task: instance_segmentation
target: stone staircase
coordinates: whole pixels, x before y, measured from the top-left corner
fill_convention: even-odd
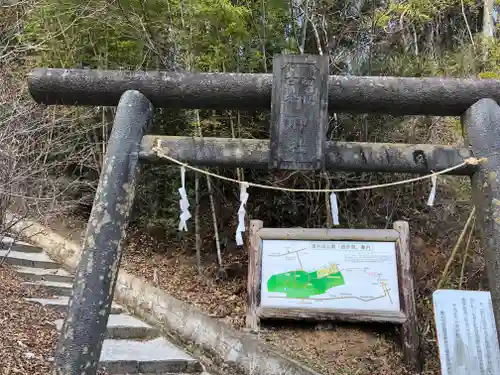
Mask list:
[[[131,375],[135,374],[150,375],[156,374],[163,375],[171,374],[186,375],[210,375],[204,371],[200,362],[160,335],[156,329],[127,313],[125,308],[114,302],[107,326],[107,332],[103,345],[100,360],[100,365],[109,375]],[[9,239],[5,239],[0,244],[0,261],[12,265],[15,269],[25,280],[24,285],[35,285],[50,293],[55,298],[27,298],[33,303],[38,303],[65,312],[67,308],[72,289],[73,276],[63,269],[40,248],[21,242],[14,243]],[[59,331],[62,327],[63,319],[53,322]]]

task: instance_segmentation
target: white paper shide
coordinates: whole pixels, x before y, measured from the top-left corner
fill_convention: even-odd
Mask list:
[[[185,167],[181,167],[181,188],[178,189],[181,198],[179,202],[181,211],[179,219],[180,219],[178,230],[181,231],[187,231],[187,222],[191,217],[189,210],[190,205],[188,199],[185,187],[185,174],[186,172]]]
[[[242,234],[245,230],[245,216],[246,212],[245,207],[248,200],[249,195],[247,191],[249,185],[246,183],[240,183],[240,206],[238,212],[238,226],[236,232],[236,242],[238,246],[243,245],[243,241]]]

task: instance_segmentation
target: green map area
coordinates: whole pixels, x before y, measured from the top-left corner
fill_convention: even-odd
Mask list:
[[[342,274],[338,269],[336,265],[311,272],[307,272],[303,270],[296,270],[273,275],[268,279],[267,288],[269,292],[276,292],[285,293],[287,298],[308,298],[315,295],[323,294],[329,289],[335,287],[340,286],[345,284],[344,278]]]

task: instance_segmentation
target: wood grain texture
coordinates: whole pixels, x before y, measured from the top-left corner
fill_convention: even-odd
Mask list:
[[[404,323],[407,319],[403,312],[373,312],[369,310],[364,311],[351,309],[340,309],[336,310],[324,309],[316,309],[278,308],[269,308],[259,307],[257,311],[259,318],[289,319],[292,320],[335,320],[353,322],[379,322]]]
[[[371,241],[392,242],[396,241],[399,237],[398,231],[390,229],[343,229],[309,228],[262,228],[258,233],[261,239],[266,240],[315,240],[319,241],[326,240],[339,240],[362,241]]]
[[[405,364],[416,371],[421,371],[422,365],[420,354],[420,339],[418,330],[416,304],[415,301],[415,287],[413,274],[412,270],[410,248],[410,234],[408,221],[398,221],[394,223],[394,229],[399,232],[400,237],[397,241],[397,248],[399,275],[400,295],[401,304],[403,312],[408,319],[401,325],[401,338]]]
[[[247,306],[246,327],[252,330],[259,330],[259,318],[257,312],[258,306],[260,302],[261,265],[262,259],[262,241],[258,233],[263,226],[263,222],[259,220],[251,220],[249,224],[247,249],[248,247],[248,269],[247,292]]]

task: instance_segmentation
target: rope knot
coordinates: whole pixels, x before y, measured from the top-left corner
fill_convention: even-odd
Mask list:
[[[466,159],[465,158],[464,162],[469,165],[478,165],[484,163],[486,163],[488,159],[486,157],[480,158],[471,157]]]

